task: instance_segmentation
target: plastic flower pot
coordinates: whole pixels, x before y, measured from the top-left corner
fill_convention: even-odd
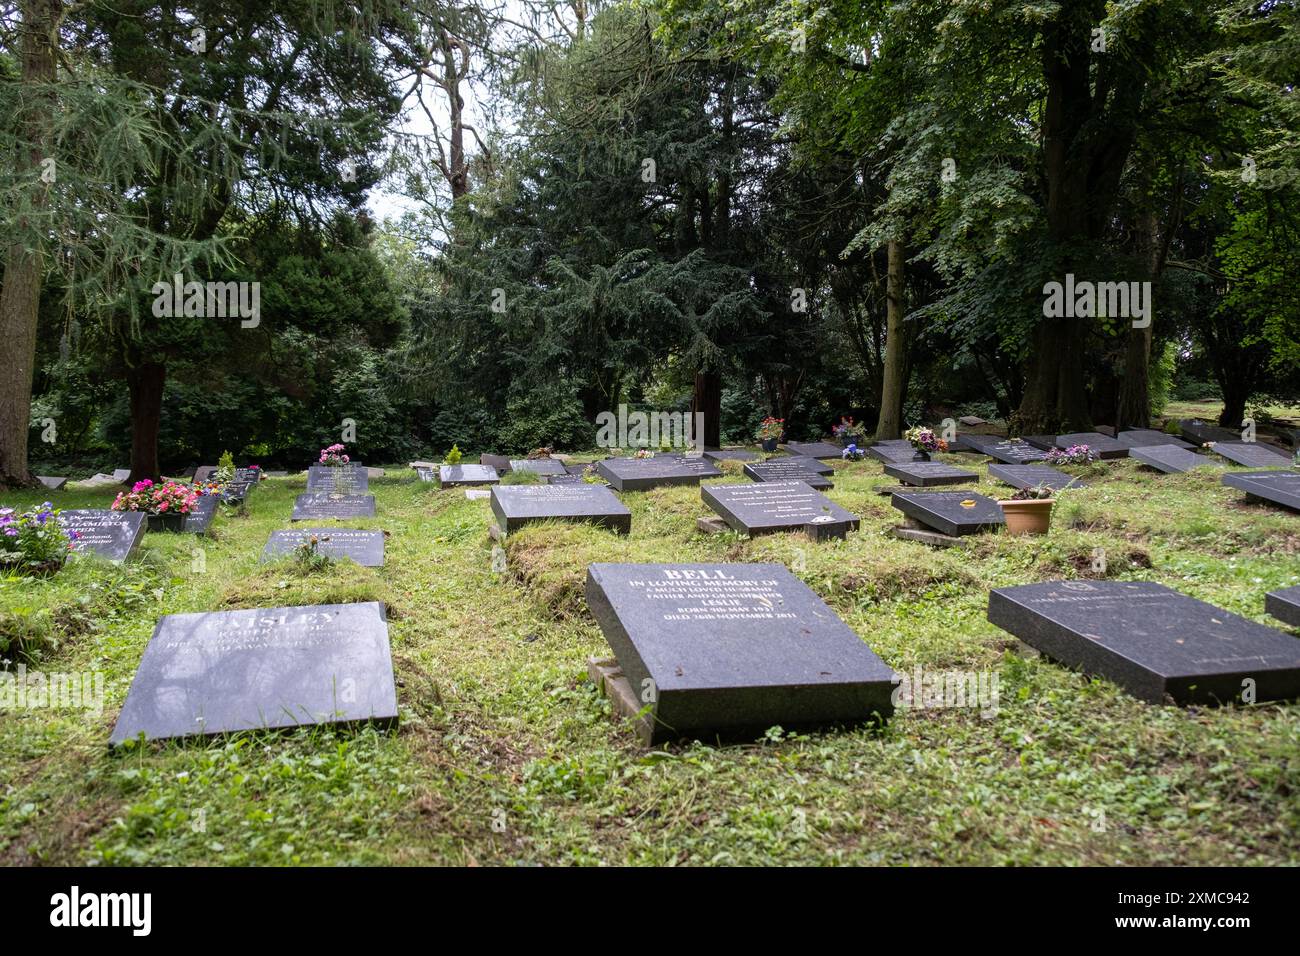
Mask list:
[[[186,516],[180,512],[175,513],[149,514],[147,518],[149,532],[179,532],[183,531]]]
[[[763,439],[761,445],[762,449],[766,452],[773,452],[777,450],[778,442],[778,438],[769,438],[767,439]]]
[[[1006,500],[999,502],[1003,510],[1008,533],[1013,535],[1046,534],[1050,528],[1051,512],[1055,499],[1032,499],[1028,500]]]
[[[930,453],[924,450],[917,449],[912,457],[912,461],[927,462],[931,461]]]

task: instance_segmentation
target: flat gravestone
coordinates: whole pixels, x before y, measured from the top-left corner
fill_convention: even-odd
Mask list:
[[[114,745],[143,734],[148,739],[164,739],[320,724],[397,723],[398,713],[388,633],[383,604],[369,602],[167,615],[160,619],[146,648],[110,740]]]
[[[194,482],[204,482],[209,481],[218,469],[218,466],[211,466],[206,465],[197,467],[194,474]]]
[[[291,552],[315,535],[319,552],[336,559],[350,559],[359,565],[369,567],[383,567],[385,557],[385,540],[383,531],[346,528],[301,528],[273,531],[264,550],[262,560],[270,560]]]
[[[66,477],[36,476],[44,487],[56,491],[63,490],[70,479]]]
[[[523,459],[510,461],[510,471],[515,472],[529,471],[542,476],[561,475],[567,473],[564,463],[556,459]]]
[[[109,510],[87,509],[62,510],[59,517],[64,532],[77,532],[78,538],[72,542],[73,552],[90,552],[111,561],[119,562],[127,559],[137,546],[147,529],[146,515],[142,512],[117,512]]]
[[[434,467],[424,466],[415,466],[415,470],[417,479],[422,482],[433,482],[437,481],[438,475]]]
[[[734,530],[747,535],[789,531],[803,531],[815,538],[843,537],[860,526],[859,518],[833,502],[801,480],[789,481],[767,481],[750,484],[701,486],[701,499]]]
[[[548,485],[581,484],[585,483],[582,475],[565,472],[565,474],[545,476],[545,481]]]
[[[506,456],[487,454],[482,454],[479,459],[479,464],[486,466],[495,468],[499,474],[505,474],[511,472],[511,459]]]
[[[684,737],[724,740],[754,740],[776,724],[785,729],[811,729],[887,718],[894,711],[891,696],[897,675],[805,584],[779,564],[605,564],[589,565],[586,586],[587,602],[635,695],[650,706],[648,744]]]
[[[869,457],[886,464],[910,462],[915,460],[916,450],[909,445],[876,444],[863,449],[864,453]]]
[[[1221,441],[1213,444],[1211,450],[1215,453],[1239,465],[1254,468],[1285,468],[1291,465],[1291,457],[1270,446],[1255,442]]]
[[[262,478],[261,468],[245,467],[236,468],[233,476],[235,481],[246,482],[256,485]]]
[[[797,465],[809,471],[822,475],[832,475],[835,470],[833,466],[824,461],[806,456],[794,455],[769,458],[768,461],[780,461]]]
[[[1210,458],[1183,447],[1172,445],[1133,446],[1130,450],[1130,457],[1146,466],[1168,474],[1184,473],[1198,467],[1207,467],[1222,468],[1220,464]]]
[[[789,481],[801,481],[815,489],[829,489],[834,487],[833,483],[822,475],[809,469],[796,460],[778,458],[765,461],[759,461],[746,463],[743,470],[745,476],[756,482]]]
[[[938,462],[913,462],[888,463],[884,468],[884,474],[897,479],[904,484],[917,487],[927,487],[975,482],[979,480],[978,474]]]
[[[111,477],[117,482],[126,482],[130,477],[131,472],[130,469],[117,469],[112,472]]]
[[[735,460],[740,461],[753,461],[758,459],[762,456],[757,452],[741,449],[723,449],[719,450],[708,450],[703,453],[706,458],[715,461]]]
[[[1018,465],[1044,461],[1046,455],[1045,450],[1036,447],[1018,439],[996,440],[979,445],[979,450],[984,454],[1006,464]]]
[[[1071,489],[1075,490],[1085,488],[1085,484],[1074,477],[1049,466],[1033,464],[1020,465],[997,464],[989,466],[988,471],[990,476],[1012,487],[1020,489],[1029,489],[1043,487],[1056,491]]]
[[[705,478],[720,477],[722,473],[708,459],[687,457],[666,457],[645,459],[612,458],[597,462],[597,473],[619,491],[639,491],[663,485],[697,484]]]
[[[1235,430],[1193,419],[1191,420],[1182,420],[1178,422],[1182,437],[1200,447],[1209,442],[1230,441],[1239,441],[1242,437],[1240,432]]]
[[[1246,492],[1252,497],[1268,501],[1295,510],[1300,510],[1300,471],[1280,471],[1240,472],[1225,474],[1222,479],[1222,483]]]
[[[491,506],[501,529],[508,534],[532,522],[551,520],[591,523],[623,533],[629,533],[631,528],[631,512],[607,487],[579,481],[575,484],[519,485],[498,486],[491,489]]]
[[[185,516],[182,530],[186,533],[204,534],[211,525],[216,512],[219,495],[201,495],[197,500],[192,511]]]
[[[1294,627],[1300,627],[1300,585],[1268,593],[1266,597],[1265,608],[1270,615]]]
[[[442,465],[439,469],[439,482],[444,487],[495,485],[499,483],[500,479],[496,469],[487,465]]]
[[[787,442],[784,447],[790,454],[820,459],[837,459],[842,457],[844,447],[826,442],[813,442],[809,443],[793,442]]]
[[[343,520],[357,518],[375,517],[375,499],[373,495],[349,495],[303,494],[296,497],[290,521],[329,519]]]
[[[1198,447],[1176,436],[1153,429],[1130,429],[1121,432],[1116,436],[1118,441],[1130,448],[1154,446],[1172,445],[1185,449],[1190,449]]]
[[[307,488],[308,492],[353,494],[364,493],[369,490],[369,475],[365,468],[353,466],[334,467],[326,466],[312,466],[308,469]]]
[[[1180,704],[1242,701],[1243,689],[1251,687],[1258,702],[1300,696],[1300,642],[1288,634],[1248,620],[1154,582],[1058,581],[996,589],[990,593],[987,619],[1056,661],[1113,681],[1139,699],[1160,704],[1167,694]]]
[[[894,492],[891,497],[891,504],[910,518],[951,537],[973,534],[991,530],[1004,525],[1005,521],[1001,507],[991,498],[972,492],[957,492],[922,491],[918,492]]]
[[[1130,447],[1111,436],[1095,432],[1070,433],[1058,436],[1055,443],[1057,448],[1064,450],[1073,445],[1087,445],[1099,458],[1104,460],[1127,457]]]
[[[221,487],[221,497],[228,502],[237,502],[242,501],[246,498],[252,487],[252,483],[248,482],[239,482],[231,480]]]
[[[1027,435],[1019,439],[1032,447],[1045,451],[1051,450],[1056,447],[1057,436],[1053,435]]]

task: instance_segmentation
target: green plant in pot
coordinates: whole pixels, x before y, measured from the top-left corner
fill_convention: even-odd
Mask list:
[[[1008,499],[999,502],[1004,514],[1007,531],[1011,535],[1046,534],[1050,527],[1051,511],[1055,500],[1052,489],[1040,485],[1035,487],[1018,490]]]
[[[784,420],[769,416],[762,420],[756,432],[756,436],[759,440],[764,451],[769,452],[774,452],[784,431]]]

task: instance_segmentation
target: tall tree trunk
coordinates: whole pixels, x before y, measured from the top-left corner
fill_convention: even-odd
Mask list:
[[[44,251],[38,238],[30,245],[18,239],[6,248],[3,286],[0,290],[0,342],[4,343],[7,360],[0,363],[0,487],[34,483],[28,464],[28,440],[40,297],[44,270]],[[62,0],[24,0],[20,3],[21,29],[22,84],[28,87],[54,83],[56,76],[56,43],[58,26],[63,14]],[[52,90],[47,88],[38,93],[29,89],[30,103],[18,122],[33,148],[14,157],[20,173],[30,177],[31,205],[38,214],[46,202],[47,184],[39,180],[44,149],[52,122]]]
[[[904,321],[904,306],[903,297],[905,264],[901,243],[891,240],[887,246],[888,266],[886,283],[887,315],[880,409],[876,433],[876,440],[898,439],[901,435],[903,393],[905,389],[907,364],[907,345]]]
[[[127,376],[132,429],[131,473],[129,481],[134,482],[148,478],[157,482],[161,475],[158,452],[163,392],[167,368],[161,363],[145,361],[128,369]]]
[[[703,413],[703,447],[707,449],[721,448],[720,437],[722,382],[720,373],[715,371],[700,371],[695,376],[691,411],[693,415]]]

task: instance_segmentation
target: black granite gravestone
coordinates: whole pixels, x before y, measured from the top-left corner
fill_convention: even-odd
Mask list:
[[[308,469],[307,492],[334,494],[360,494],[369,491],[369,474],[364,467],[349,465],[345,466],[312,466]]]
[[[756,482],[785,481],[801,481],[815,489],[830,489],[834,487],[833,483],[822,475],[809,469],[798,461],[787,458],[777,458],[764,461],[756,461],[745,464],[743,471],[745,476]]]
[[[498,473],[493,467],[485,465],[442,465],[439,469],[439,480],[442,487],[497,485],[500,480]]]
[[[787,455],[768,459],[766,460],[783,462],[789,465],[796,465],[806,470],[825,476],[834,474],[835,468],[827,462],[819,459],[798,455]]]
[[[150,740],[321,724],[396,723],[398,715],[387,624],[382,604],[370,602],[167,615],[160,619],[146,648],[110,741],[117,744],[142,734]]]
[[[563,484],[498,486],[491,489],[491,506],[500,528],[508,533],[532,522],[552,520],[591,523],[623,533],[629,533],[631,528],[631,512],[606,486],[587,483],[575,478],[573,484]]]
[[[185,518],[182,531],[186,533],[202,534],[208,530],[216,513],[219,496],[215,495],[203,495],[198,497],[192,510]]]
[[[350,495],[304,494],[296,497],[290,521],[301,521],[305,520],[366,518],[375,516],[375,499],[373,495]]]
[[[289,530],[277,530],[272,532],[263,553],[262,561],[270,560],[292,552],[302,544],[313,537],[317,538],[317,550],[330,557],[338,559],[349,559],[362,566],[371,567],[383,567],[385,557],[385,540],[383,531],[336,528],[297,528]]]
[[[891,505],[911,518],[949,536],[968,535],[990,530],[1004,525],[1005,521],[1001,507],[993,499],[971,492],[918,491],[914,492],[894,492],[891,497]]]
[[[754,461],[761,457],[760,453],[744,449],[723,449],[719,450],[705,450],[704,457],[716,462],[728,460],[745,461]]]
[[[196,468],[193,480],[199,483],[206,482],[212,479],[219,467],[206,465]]]
[[[916,450],[909,444],[887,444],[881,443],[863,449],[866,456],[887,464],[911,462],[915,460]]]
[[[507,456],[488,454],[482,454],[479,459],[479,464],[486,466],[495,468],[500,476],[511,471],[511,459]]]
[[[1130,448],[1141,447],[1171,445],[1185,449],[1190,449],[1198,447],[1174,435],[1153,429],[1130,429],[1121,432],[1116,436],[1118,441]]]
[[[64,489],[69,480],[67,477],[37,476],[38,480],[45,487],[51,490],[59,491]]]
[[[1192,419],[1178,421],[1181,432],[1181,437],[1199,447],[1209,442],[1230,441],[1240,441],[1243,435],[1238,431],[1198,420]]]
[[[247,482],[255,485],[261,480],[262,474],[260,468],[246,467],[235,468],[233,479],[238,482]]]
[[[510,471],[515,472],[529,471],[542,476],[566,474],[566,470],[563,462],[557,459],[511,459],[510,464]]]
[[[1095,454],[1099,458],[1105,460],[1127,457],[1129,453],[1129,446],[1110,436],[1095,431],[1077,433],[1063,434],[1057,437],[1055,443],[1056,447],[1063,450],[1075,445],[1087,445]]]
[[[65,532],[77,532],[78,537],[72,543],[74,552],[90,552],[111,561],[118,562],[127,560],[147,530],[146,515],[142,512],[122,512],[94,509],[73,509],[60,511],[60,524]]]
[[[1213,443],[1211,451],[1239,465],[1252,468],[1285,468],[1291,465],[1291,456],[1271,446],[1255,442],[1227,441]]]
[[[921,462],[913,461],[888,464],[884,466],[884,473],[906,485],[917,487],[927,487],[978,482],[979,478],[978,474],[938,462]]]
[[[649,744],[682,737],[724,740],[753,740],[777,724],[784,729],[809,729],[888,718],[893,713],[892,694],[897,675],[805,584],[779,564],[592,564],[587,571],[586,599],[636,697],[651,710]]]
[[[1130,457],[1146,466],[1168,474],[1184,473],[1198,467],[1207,467],[1222,468],[1220,464],[1206,456],[1185,448],[1172,445],[1147,445],[1131,447]]]
[[[702,500],[725,520],[732,529],[748,535],[787,531],[803,531],[816,538],[841,537],[860,526],[859,519],[812,488],[803,480],[789,481],[766,481],[754,484],[708,485],[700,487]]]
[[[1300,585],[1270,592],[1266,596],[1265,608],[1267,613],[1293,627],[1300,627]]]
[[[1046,456],[1045,450],[1030,445],[1019,439],[994,439],[990,441],[981,443],[977,446],[982,453],[1003,463],[1015,465],[1041,462]],[[979,438],[992,436],[971,436],[969,441],[975,441]]]
[[[787,442],[784,447],[792,455],[796,455],[819,459],[837,459],[842,457],[843,447],[826,442]]]
[[[1300,471],[1275,470],[1277,471],[1240,472],[1225,474],[1222,479],[1223,484],[1247,492],[1251,497],[1265,500],[1295,510],[1300,510]]]
[[[994,589],[990,595],[987,619],[1056,661],[1111,680],[1144,702],[1161,703],[1167,694],[1180,704],[1242,701],[1244,689],[1250,691],[1249,701],[1290,699],[1300,695],[1300,642],[1289,635],[1192,598],[1155,582],[1085,581],[1058,581]]]
[[[705,478],[718,477],[722,474],[709,459],[686,457],[637,459],[620,458],[606,459],[597,463],[597,472],[617,491],[639,491],[662,485],[697,484]]]
[[[1045,451],[1051,450],[1056,447],[1057,435],[1027,435],[1018,440],[1035,448]]]
[[[1086,488],[1085,484],[1072,476],[1048,466],[1031,464],[1025,465],[993,464],[987,469],[990,476],[1014,488],[1025,489],[1044,487],[1056,491],[1068,489],[1075,490]]]
[[[566,471],[566,474],[552,475],[545,476],[544,481],[549,485],[580,484],[584,484],[584,479],[582,475],[573,474]]]

